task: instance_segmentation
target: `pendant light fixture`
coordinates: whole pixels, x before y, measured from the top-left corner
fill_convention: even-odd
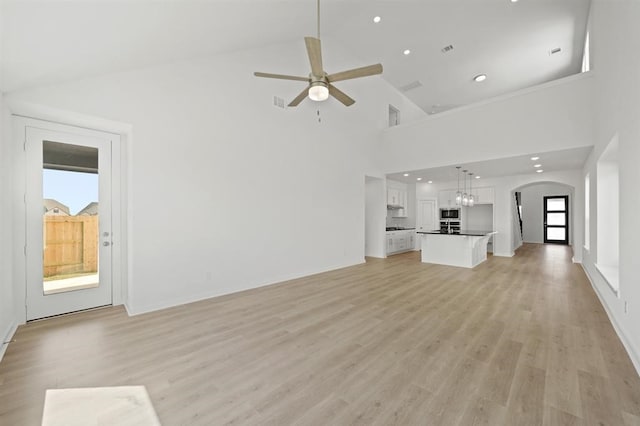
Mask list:
[[[460,190],[460,172],[461,166],[456,166],[456,168],[458,172],[458,177],[457,190],[455,199],[456,205],[461,205],[462,201],[462,197],[463,195],[461,191]]]
[[[469,190],[468,205],[469,207],[473,207],[475,203],[475,199],[472,192],[472,184],[473,178],[472,180],[473,175],[474,174],[470,172],[469,175]]]
[[[466,177],[468,170],[464,169],[466,170],[463,170],[463,178],[464,190],[462,194],[462,206],[468,206],[468,201],[469,201],[467,192],[466,191]]]

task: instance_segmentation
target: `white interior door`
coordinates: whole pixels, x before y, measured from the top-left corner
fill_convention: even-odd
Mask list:
[[[418,231],[430,231],[434,230],[439,229],[439,222],[438,218],[436,214],[436,200],[430,199],[432,200],[418,200],[418,210],[416,227]],[[420,238],[416,238],[418,248],[419,248]]]
[[[25,134],[26,174],[26,300],[27,320],[41,318],[101,306],[112,304],[111,213],[111,141],[103,138],[27,126]]]

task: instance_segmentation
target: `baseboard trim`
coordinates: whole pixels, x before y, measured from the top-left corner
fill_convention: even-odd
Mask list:
[[[640,376],[640,357],[638,353],[636,353],[633,346],[625,334],[606,303],[601,293],[588,270],[585,267],[583,263],[580,263],[588,279],[607,315],[616,333],[620,339],[635,368],[638,375]]]
[[[18,326],[16,322],[12,322],[9,326],[5,332],[2,337],[2,343],[0,347],[0,362],[1,362],[8,346],[10,341],[12,340],[14,336]]]
[[[307,277],[322,273],[358,265],[365,263],[365,259],[364,258],[354,263],[349,263],[330,266],[313,272],[298,274],[293,274],[280,277],[272,281],[233,290],[229,291],[209,291],[182,298],[162,301],[145,305],[138,307],[133,304],[129,300],[124,305],[129,316],[135,316],[196,302],[217,297],[233,294],[273,285],[277,285],[292,280]]]
[[[512,251],[513,252],[495,252],[494,250],[493,255],[493,256],[502,257],[512,257],[516,254]]]

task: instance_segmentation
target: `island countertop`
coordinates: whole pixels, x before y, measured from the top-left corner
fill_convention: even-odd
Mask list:
[[[444,235],[459,236],[484,236],[496,233],[495,231],[487,230],[462,230],[449,233],[444,231],[438,230],[434,230],[432,231],[417,231],[418,234]]]

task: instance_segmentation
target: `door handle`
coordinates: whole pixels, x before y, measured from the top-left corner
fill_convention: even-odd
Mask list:
[[[110,246],[111,243],[107,241],[105,241],[101,244],[104,246]]]

